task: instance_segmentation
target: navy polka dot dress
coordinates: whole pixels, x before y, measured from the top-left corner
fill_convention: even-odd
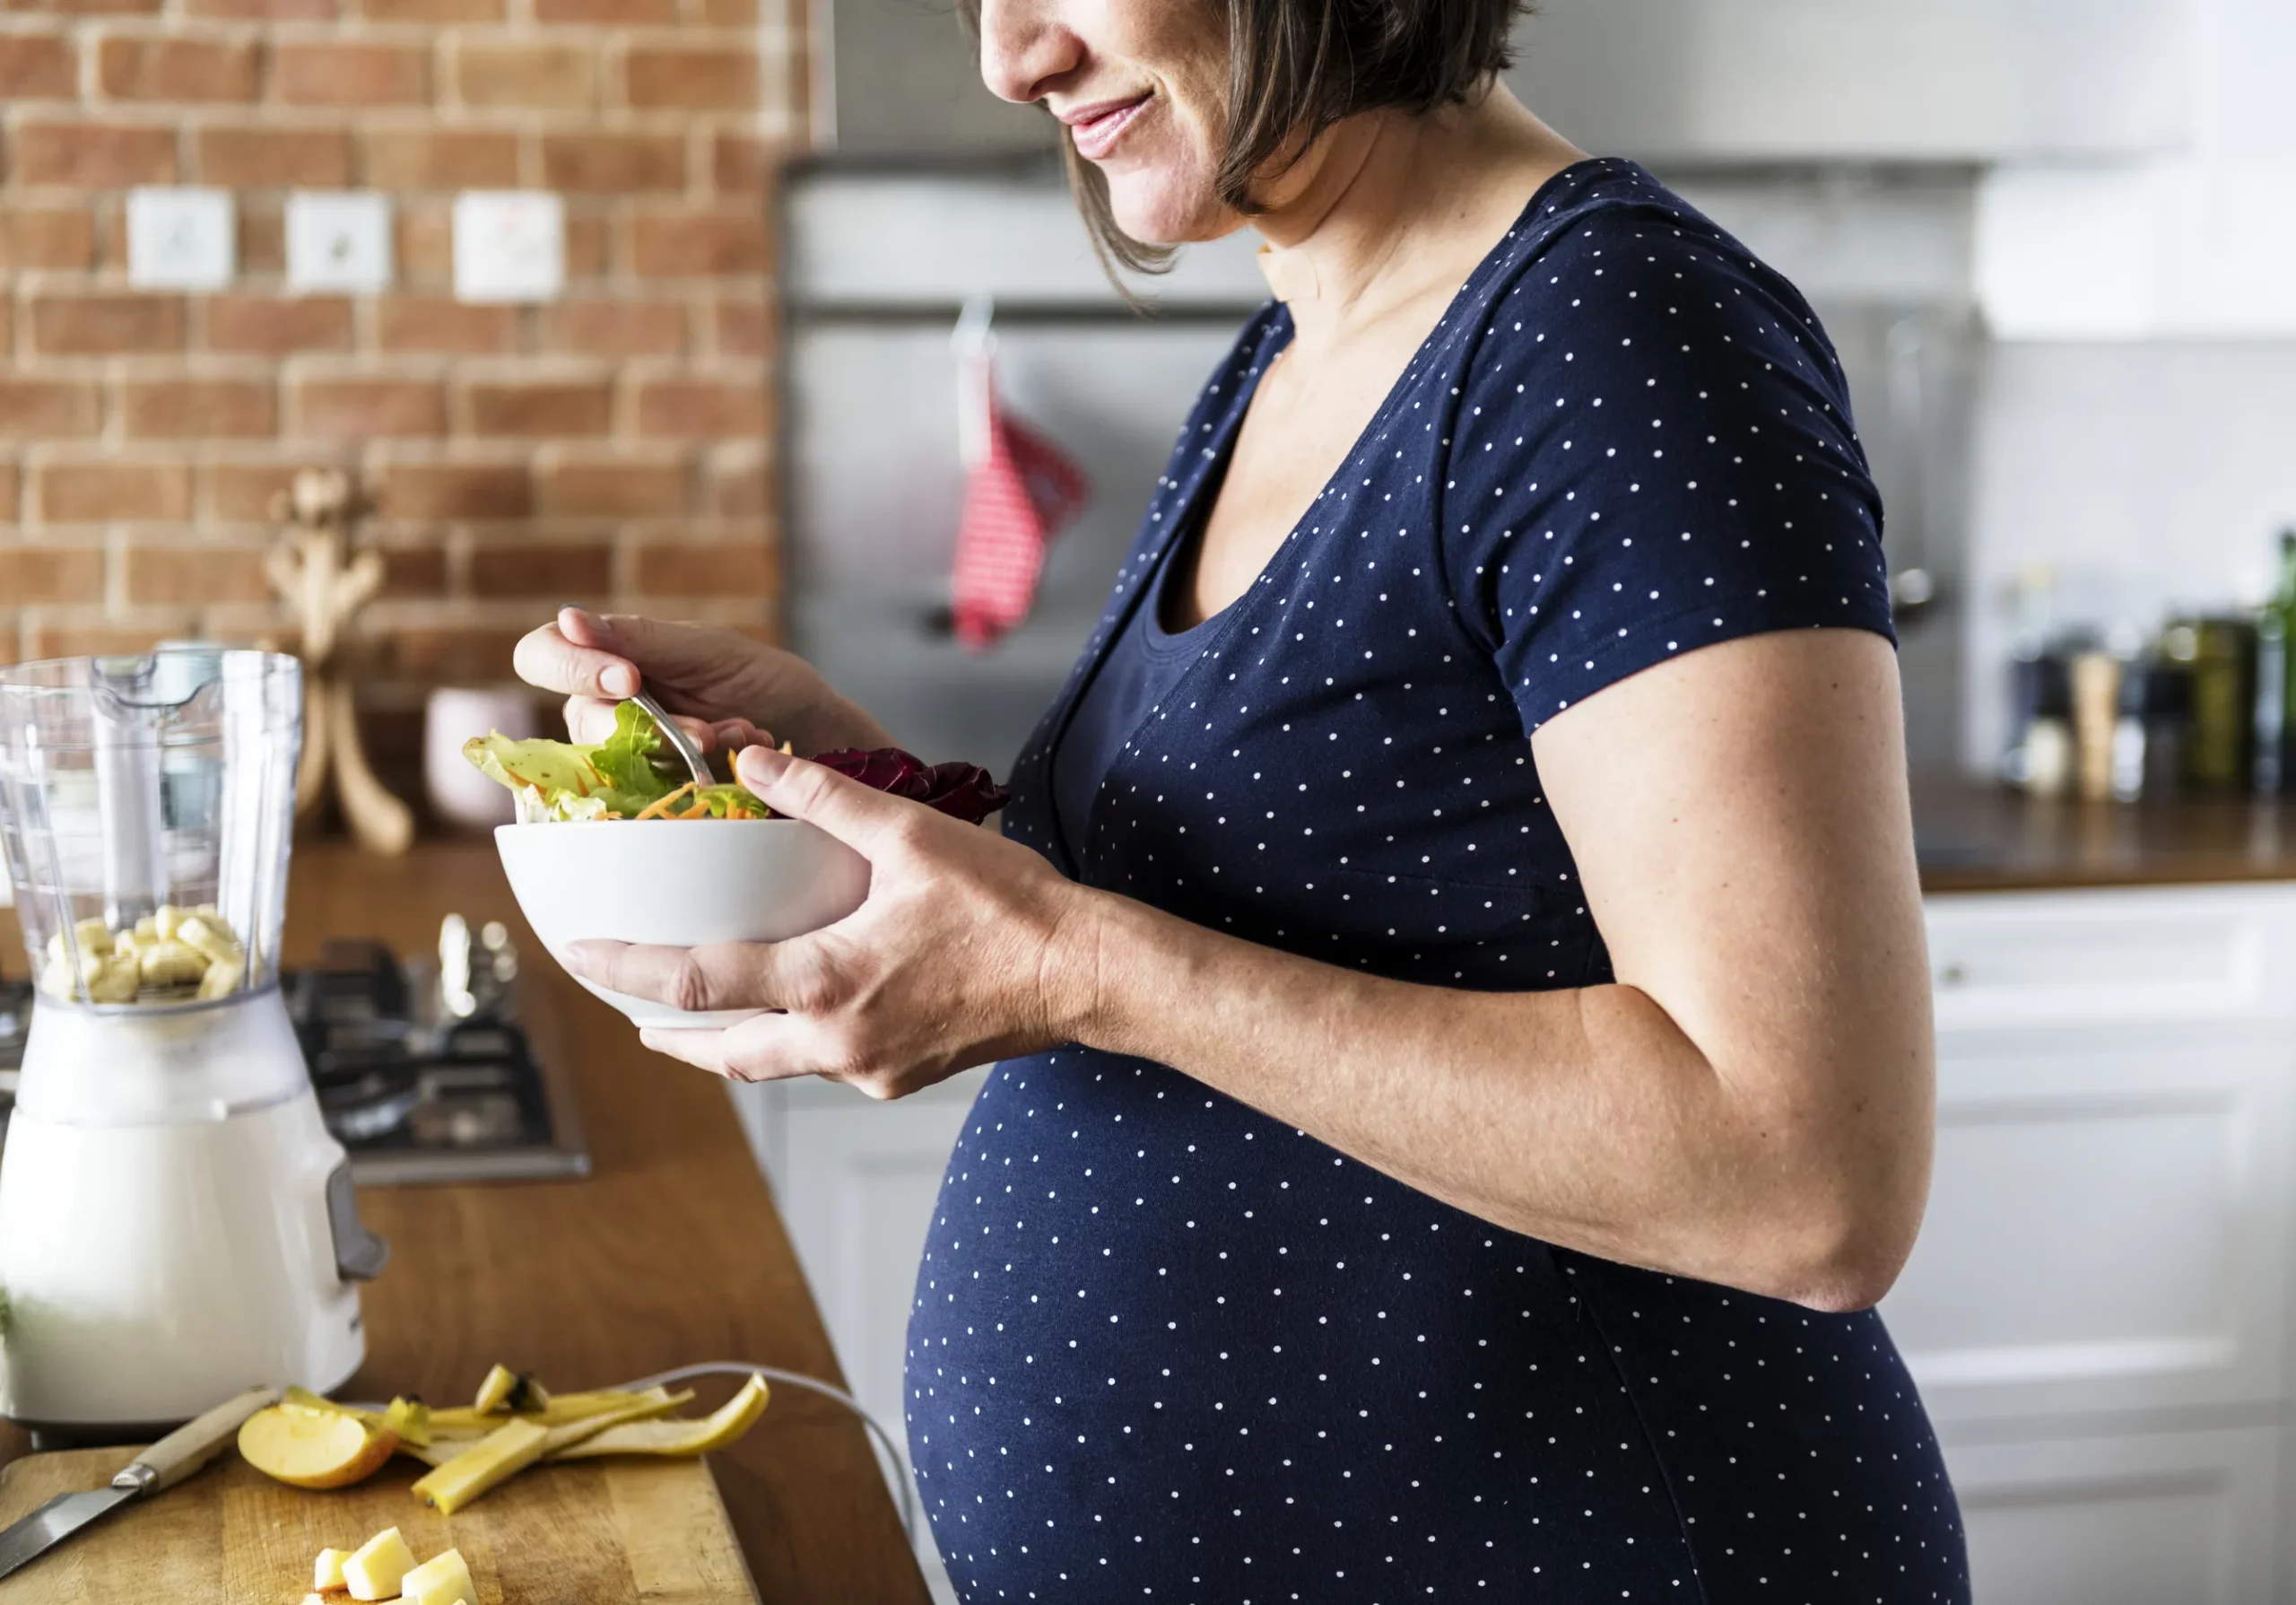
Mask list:
[[[996,1069],[956,1148],[933,1220],[909,1331],[908,1414],[914,1463],[938,1545],[965,1601],[1965,1601],[1968,1591],[1958,1511],[1918,1397],[1876,1315],[1836,1316],[1563,1251],[1449,1208],[1168,1068],[1070,1045]],[[1080,841],[1061,831],[1048,776],[1081,694],[1224,458],[1257,378],[1291,333],[1280,306],[1253,321],[1191,417],[1097,633],[1017,769],[1006,829],[1077,877],[1256,942],[1414,981],[1496,991],[1605,981],[1610,966],[1528,751],[1528,732],[1603,686],[1677,653],[1756,632],[1819,625],[1889,631],[1876,502],[1850,423],[1843,376],[1810,310],[1790,287],[1634,165],[1594,161],[1554,179],[1468,282],[1338,473],[1247,595],[1200,632],[1201,649],[1118,748]]]

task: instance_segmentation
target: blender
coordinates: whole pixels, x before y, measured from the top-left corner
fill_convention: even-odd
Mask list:
[[[300,735],[301,670],[291,657],[199,647],[0,668],[0,838],[38,987],[0,1179],[0,1410],[56,1439],[129,1435],[189,1417],[252,1384],[340,1387],[365,1354],[356,1282],[378,1273],[387,1250],[358,1222],[345,1154],[325,1128],[277,976]]]

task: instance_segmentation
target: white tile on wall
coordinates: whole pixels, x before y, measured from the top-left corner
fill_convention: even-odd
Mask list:
[[[2012,344],[1989,347],[1979,390],[1970,543],[1971,616],[1966,641],[1965,763],[1981,769],[1996,755],[2003,732],[2003,665],[2012,644],[2011,587],[2030,564],[2049,564],[2063,583],[2066,612],[2152,626],[2174,606],[2221,606],[2254,594],[2269,580],[2275,531],[2296,523],[2296,341],[2251,342]]]

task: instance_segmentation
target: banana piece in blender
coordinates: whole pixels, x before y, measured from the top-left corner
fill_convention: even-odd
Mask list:
[[[181,921],[177,933],[178,941],[196,950],[215,964],[242,962],[241,945],[221,918],[194,915]]]
[[[217,960],[210,964],[201,978],[197,992],[200,1000],[211,1000],[226,997],[238,990],[245,978],[246,967],[242,959]]]
[[[187,986],[200,982],[211,962],[204,953],[178,940],[164,939],[136,955],[144,982],[156,988]]]
[[[139,961],[133,955],[113,954],[96,963],[89,977],[88,994],[91,1001],[101,1004],[123,1004],[135,1002],[142,982]]]

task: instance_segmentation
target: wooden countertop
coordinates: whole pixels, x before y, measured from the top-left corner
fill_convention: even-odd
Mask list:
[[[2192,798],[2129,805],[2037,798],[1961,779],[1918,780],[1913,792],[1923,888],[1931,893],[2296,880],[2296,801]]]
[[[726,1358],[772,1365],[844,1384],[820,1316],[722,1083],[639,1047],[633,1028],[552,966],[519,919],[490,843],[424,845],[404,860],[376,860],[335,842],[309,842],[295,850],[287,932],[289,963],[309,961],[327,936],[378,936],[402,953],[430,950],[445,912],[509,921],[526,955],[529,1006],[560,1009],[595,1170],[584,1182],[362,1189],[361,1217],[393,1244],[388,1269],[363,1293],[370,1356],[348,1396],[459,1399],[497,1359],[535,1371],[556,1388],[606,1385],[686,1364]],[[710,1462],[761,1597],[773,1605],[911,1605],[929,1599],[863,1428],[837,1405],[792,1387],[778,1387],[759,1426]],[[22,1434],[0,1428],[0,1462],[24,1452]],[[0,911],[11,967],[22,951],[10,911]],[[709,1389],[700,1402],[714,1406],[727,1389]]]

